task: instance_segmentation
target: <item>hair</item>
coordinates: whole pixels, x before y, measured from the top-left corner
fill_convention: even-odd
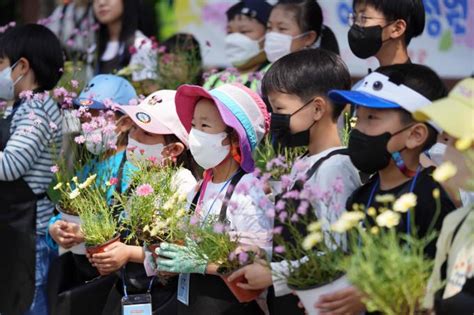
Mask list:
[[[193,35],[188,33],[177,33],[166,40],[161,44],[166,48],[166,52],[171,54],[176,53],[180,54],[184,52],[186,55],[188,62],[188,66],[191,67],[194,65],[199,64],[201,67],[201,71],[198,72],[192,82],[183,82],[181,83],[200,85],[203,83],[202,68],[202,57],[199,43]]]
[[[264,0],[250,0],[255,3],[249,4],[260,8],[260,15],[254,16],[249,14],[243,13],[243,9],[247,7],[250,1],[242,0],[231,6],[226,12],[227,21],[231,21],[240,16],[245,16],[251,19],[255,20],[266,28],[266,24],[270,13],[272,8],[272,6]]]
[[[54,33],[44,26],[36,24],[27,24],[22,26],[18,26],[8,29],[4,34],[0,35],[0,57],[9,59],[11,66],[15,63],[22,57],[27,59],[33,72],[39,91],[53,90],[62,75],[64,60],[60,42]]]
[[[422,95],[431,101],[434,101],[446,97],[448,93],[447,89],[440,77],[430,68],[426,66],[417,64],[398,64],[396,65],[384,66],[377,69],[376,71],[389,77],[391,81],[397,84],[403,84]],[[428,137],[421,150],[427,150],[433,146],[437,141],[438,132],[430,125],[426,124],[428,131]],[[406,125],[414,123],[415,121],[410,113],[404,109],[400,109],[400,119],[402,124]]]
[[[157,25],[157,20],[155,8],[155,0],[139,0],[139,11],[138,28],[144,35],[148,37],[152,37],[156,36],[158,28]]]
[[[349,90],[351,86],[351,78],[347,67],[344,62],[338,55],[333,52],[317,48],[315,49],[307,49],[296,52],[283,57],[274,63],[263,77],[262,86],[262,92],[267,98],[269,93],[276,91],[287,94],[295,95],[305,102],[316,96],[322,96],[326,98],[329,91],[333,89]],[[336,121],[345,107],[344,104],[335,104],[330,102],[333,110],[332,115],[332,119]]]
[[[120,68],[128,65],[131,59],[131,55],[128,48],[133,44],[135,36],[135,32],[139,29],[140,9],[140,5],[134,0],[122,0],[123,4],[123,12],[121,18],[121,30],[119,38],[120,43],[126,44],[121,61]],[[98,61],[105,51],[107,44],[109,40],[109,35],[107,25],[101,23],[98,30],[97,41],[98,45]]]
[[[353,0],[353,7],[354,11],[357,5],[369,5],[373,7],[378,11],[382,12],[385,17],[388,21],[394,21],[400,19],[404,20],[406,22],[405,43],[408,46],[412,38],[419,36],[423,33],[425,25],[425,10],[423,0],[395,0],[397,1],[389,0]]]
[[[185,150],[177,157],[176,164],[177,165],[181,166],[189,170],[197,180],[201,177],[198,171],[198,166],[191,154],[190,150],[185,147]],[[169,144],[178,142],[183,144],[184,145],[182,142],[176,135],[172,134],[167,134],[169,135],[164,135],[165,143],[167,145]]]
[[[320,48],[328,50],[338,54],[340,53],[339,46],[336,37],[331,29],[327,26],[322,24],[324,23],[322,8],[316,0],[279,0],[275,7],[280,7],[286,11],[294,13],[295,19],[296,22],[303,33],[313,31],[317,33],[318,38],[321,38]]]

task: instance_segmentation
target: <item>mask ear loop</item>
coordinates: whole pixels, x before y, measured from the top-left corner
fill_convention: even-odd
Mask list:
[[[232,142],[231,147],[231,154],[233,159],[241,166],[242,158],[240,151],[240,147],[239,146],[235,146]]]

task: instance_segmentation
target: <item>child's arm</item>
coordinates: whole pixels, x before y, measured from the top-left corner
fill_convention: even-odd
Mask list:
[[[33,108],[30,114],[23,114],[24,116],[21,120],[17,122],[15,131],[11,136],[3,152],[0,152],[0,180],[5,181],[12,181],[20,178],[28,172],[34,164],[38,162],[39,157],[49,143],[52,136],[51,128],[49,126],[49,119],[47,114],[42,108]]]
[[[118,270],[122,267],[129,262],[139,263],[143,263],[145,258],[145,254],[143,248],[138,246],[127,245],[120,242],[116,242],[106,247],[103,253],[88,256],[91,262],[100,272],[104,274],[108,274]]]

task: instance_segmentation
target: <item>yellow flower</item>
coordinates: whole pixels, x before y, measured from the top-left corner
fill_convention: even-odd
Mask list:
[[[304,240],[302,244],[302,247],[306,250],[311,250],[315,245],[323,240],[323,234],[319,232],[315,232],[308,235]]]
[[[436,187],[433,191],[433,198],[435,199],[439,199],[440,197],[440,190],[437,188]]]
[[[371,226],[370,233],[376,235],[379,233],[379,228],[377,226],[373,226],[372,228]]]
[[[376,195],[375,200],[379,203],[391,203],[395,201],[395,199],[394,195],[390,194],[386,194],[384,195]]]
[[[398,225],[400,221],[400,214],[390,210],[387,210],[376,217],[376,221],[378,225],[378,226],[391,228]]]
[[[69,199],[75,199],[78,195],[79,197],[80,193],[79,188],[78,190],[77,188],[73,190],[69,195]]]
[[[370,207],[367,211],[367,214],[372,217],[376,216],[377,214],[377,212],[375,208],[374,207]]]
[[[462,139],[458,139],[455,144],[456,149],[460,151],[464,151],[468,149],[472,146],[472,140],[468,138],[460,138]]]
[[[321,228],[321,223],[317,221],[316,222],[312,222],[312,223],[308,225],[307,230],[310,232],[316,232],[320,230]]]
[[[335,232],[338,233],[343,233],[357,225],[359,222],[365,218],[365,214],[363,212],[359,211],[348,211],[343,213],[340,217],[335,223],[331,225],[331,229]]]
[[[393,210],[399,212],[403,213],[407,212],[410,208],[414,208],[416,206],[417,202],[417,196],[413,193],[408,193],[404,194],[395,201],[393,205]]]
[[[436,169],[433,173],[433,177],[436,181],[441,183],[446,181],[454,176],[457,172],[457,168],[452,162],[448,161],[446,161],[438,167]]]
[[[331,226],[331,230],[337,233],[341,233],[340,234],[344,233],[350,229],[352,228],[352,227],[348,221],[344,221],[340,219],[339,220],[332,224]]]
[[[79,188],[82,189],[86,188],[92,184],[96,178],[97,176],[98,175],[94,174],[90,176],[81,184],[79,184]]]
[[[53,187],[53,190],[57,190],[61,188],[63,184],[61,182],[57,184]]]
[[[357,117],[351,117],[350,120],[350,124],[351,128],[355,128],[357,124],[357,119],[358,121]]]
[[[72,179],[72,181],[76,184],[78,184],[78,177],[76,176],[75,175]]]

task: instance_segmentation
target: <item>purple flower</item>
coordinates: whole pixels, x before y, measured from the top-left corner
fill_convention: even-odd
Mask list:
[[[286,192],[283,196],[283,198],[288,199],[298,199],[299,197],[299,192],[296,190],[291,190],[293,191]]]
[[[287,219],[288,215],[289,214],[285,211],[281,211],[283,212],[280,212],[279,216],[279,220],[282,222],[283,222]]]
[[[59,169],[58,165],[55,165],[51,167],[50,170],[53,174],[57,173],[59,170]]]
[[[213,231],[216,233],[220,234],[224,232],[225,228],[224,224],[220,223],[216,223],[213,227]]]
[[[33,91],[29,90],[24,91],[20,92],[19,97],[22,99],[26,99],[28,101],[32,99],[33,95]]]
[[[82,135],[75,137],[74,140],[77,144],[83,144],[86,140],[84,136]]]
[[[274,218],[275,216],[275,211],[274,209],[270,209],[266,211],[266,216],[269,218]]]
[[[282,226],[278,226],[273,229],[273,234],[280,235],[282,232],[283,228]]]
[[[231,252],[228,257],[229,262],[230,261],[234,261],[236,257],[236,256],[235,252]]]
[[[241,183],[238,185],[237,186],[235,190],[235,193],[240,194],[244,194],[244,195],[248,193],[249,192],[249,188],[247,184],[245,183]]]
[[[248,256],[247,252],[242,252],[238,255],[239,257],[239,263],[242,265],[246,264],[249,258],[249,254]]]
[[[290,218],[291,222],[298,222],[299,218],[297,213],[294,213],[291,218],[291,220]]]
[[[305,214],[306,216],[309,207],[309,203],[306,201],[302,201],[299,206],[297,210],[297,213],[304,216]]]
[[[276,206],[275,206],[277,211],[283,210],[285,207],[285,202],[283,200],[279,200],[276,204]]]
[[[196,225],[199,221],[199,219],[196,215],[192,215],[194,216],[191,216],[190,220],[190,224],[192,225]]]

